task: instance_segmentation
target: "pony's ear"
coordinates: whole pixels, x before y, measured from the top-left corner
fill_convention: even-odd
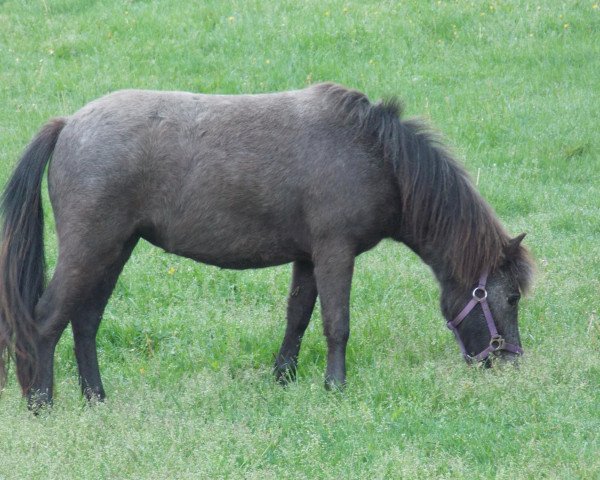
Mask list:
[[[515,276],[519,286],[520,291],[526,294],[529,290],[532,282],[535,267],[529,253],[521,244],[526,234],[523,233],[508,241],[503,250],[504,261],[508,266]]]
[[[512,258],[516,256],[519,250],[520,245],[522,241],[525,237],[527,233],[522,233],[514,238],[509,240],[507,244],[503,248],[503,253],[506,258]]]

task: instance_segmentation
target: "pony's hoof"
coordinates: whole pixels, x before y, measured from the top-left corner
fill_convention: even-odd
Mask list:
[[[296,366],[294,362],[286,362],[288,363],[275,364],[273,371],[276,381],[283,386],[285,386],[295,381],[297,371]]]
[[[326,377],[324,385],[327,391],[340,392],[344,391],[346,384],[345,378],[341,379],[336,378],[332,377]]]
[[[105,402],[104,401],[106,397],[103,389],[99,388],[86,387],[82,392],[89,404],[93,404]]]
[[[27,395],[27,405],[29,410],[36,416],[40,415],[44,411],[49,410],[52,406],[52,397],[48,393],[36,392]]]

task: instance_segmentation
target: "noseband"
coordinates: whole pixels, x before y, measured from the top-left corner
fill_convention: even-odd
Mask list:
[[[504,350],[518,354],[523,354],[523,349],[516,345],[508,343],[505,340],[498,332],[491,312],[487,300],[487,292],[486,288],[487,276],[487,271],[481,275],[478,285],[472,292],[472,298],[458,315],[452,320],[447,322],[448,328],[453,331],[463,355],[468,362],[475,361],[481,361],[487,358],[490,353],[500,350]],[[486,321],[491,338],[488,347],[475,356],[469,355],[464,344],[459,335],[457,327],[478,304],[481,305]]]

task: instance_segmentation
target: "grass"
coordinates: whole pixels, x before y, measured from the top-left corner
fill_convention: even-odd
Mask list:
[[[456,344],[439,317],[437,287],[428,269],[405,248],[388,242],[358,259],[352,299],[352,334],[348,354],[350,383],[343,394],[326,393],[322,387],[325,347],[317,311],[303,346],[298,382],[284,389],[273,383],[269,368],[283,334],[289,267],[239,272],[219,270],[165,254],[141,243],[118,282],[99,333],[100,362],[109,400],[90,409],[79,396],[71,335],[66,331],[56,353],[56,403],[51,413],[35,418],[27,412],[13,377],[0,400],[0,478],[587,478],[600,478],[600,220],[600,175],[598,119],[600,108],[600,9],[597,1],[455,1],[357,2],[177,1],[0,0],[0,179],[4,184],[28,140],[50,116],[69,114],[92,99],[118,88],[178,89],[216,93],[262,92],[294,88],[329,79],[363,90],[374,98],[398,93],[405,101],[407,114],[425,114],[444,132],[511,233],[529,232],[526,241],[538,261],[537,287],[521,308],[521,332],[527,354],[519,370],[484,371],[463,366]],[[57,255],[51,212],[47,211],[47,255],[51,269]]]

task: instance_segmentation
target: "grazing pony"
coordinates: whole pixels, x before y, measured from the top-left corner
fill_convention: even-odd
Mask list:
[[[522,353],[517,324],[518,299],[530,282],[532,264],[521,242],[524,235],[511,239],[461,167],[421,121],[401,118],[397,100],[372,104],[364,94],[333,84],[319,84],[297,91],[239,96],[129,90],[116,92],[89,103],[71,117],[51,119],[30,142],[4,192],[2,207],[4,218],[0,259],[0,383],[5,381],[7,360],[14,357],[18,379],[32,409],[52,401],[54,350],[64,328],[71,322],[82,391],[87,398],[105,398],[97,360],[96,335],[104,310],[119,275],[140,237],[168,252],[220,267],[238,269],[267,267],[293,262],[285,335],[274,365],[276,377],[282,381],[294,376],[301,341],[319,295],[327,347],[326,386],[342,386],[346,380],[345,352],[349,336],[349,300],[355,257],[388,237],[406,244],[430,266],[441,287],[441,309],[467,360],[485,360],[491,355],[513,357]],[[58,259],[52,279],[45,286],[41,189],[43,173],[52,156],[48,169],[48,185],[58,237]]]

